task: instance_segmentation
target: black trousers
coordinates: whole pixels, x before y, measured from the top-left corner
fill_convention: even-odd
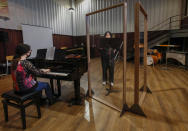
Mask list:
[[[109,82],[111,83],[112,82],[113,84],[114,80],[114,61],[113,60],[109,61],[109,60],[102,57],[101,58],[102,67],[103,75],[103,81],[107,81],[107,72],[109,69]]]

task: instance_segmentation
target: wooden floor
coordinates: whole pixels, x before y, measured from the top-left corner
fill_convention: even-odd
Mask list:
[[[27,116],[26,120],[27,126],[27,130],[31,130],[36,131],[36,130],[45,131],[49,130],[58,131],[85,131],[89,130],[94,131],[188,131],[188,71],[174,67],[169,67],[168,70],[162,70],[162,66],[148,67],[148,85],[153,93],[151,94],[147,94],[141,106],[148,118],[141,117],[130,113],[125,113],[123,117],[119,117],[120,113],[94,100],[85,100],[83,106],[76,106],[68,107],[66,100],[73,94],[73,83],[62,81],[62,97],[52,106],[45,105],[41,107],[42,115],[41,119],[34,118],[37,116],[36,110],[34,106],[28,107],[26,111]],[[122,62],[120,61],[116,63],[115,76],[115,84],[114,89],[118,91],[107,96],[105,96],[106,90],[101,84],[101,70],[100,59],[92,59],[93,66],[92,67],[92,86],[95,92],[95,97],[99,98],[116,106],[121,109],[122,93]],[[9,122],[5,123],[4,120],[2,104],[0,104],[0,130],[4,131],[8,130],[21,130],[21,122],[20,115],[18,110],[10,107],[9,110]],[[134,63],[128,63],[127,68],[128,68],[127,73],[127,102],[130,107],[133,102]],[[0,79],[0,94],[9,90],[12,89],[12,84],[11,77],[9,76]],[[82,95],[87,89],[87,73],[81,78]],[[142,73],[140,77],[141,82],[140,87],[143,83],[142,78],[143,78]],[[141,72],[144,70],[141,67]],[[2,100],[1,96],[0,100]]]

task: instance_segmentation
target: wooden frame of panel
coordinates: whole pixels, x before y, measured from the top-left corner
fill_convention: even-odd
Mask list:
[[[147,92],[151,93],[150,89],[147,86],[147,56],[148,38],[148,27],[147,14],[146,12],[142,6],[138,1],[135,5],[135,34],[134,38],[135,56],[134,62],[135,64],[134,83],[134,103],[130,109],[130,112],[134,113],[139,115],[146,116],[142,110],[140,106],[142,103],[146,95],[146,91]],[[144,84],[142,88],[140,90],[145,92],[142,95],[140,101],[139,98],[139,75],[140,57],[140,50],[139,46],[140,42],[139,22],[139,15],[140,11],[144,16]]]
[[[88,93],[89,97],[90,97],[110,107],[116,110],[121,111],[116,107],[98,98],[96,98],[93,96],[92,95],[91,83],[90,70],[90,42],[89,25],[89,16],[102,12],[115,8],[123,6],[123,40],[124,44],[123,49],[123,57],[124,55],[123,62],[123,94],[122,98],[123,97],[122,101],[123,105],[122,114],[126,111],[128,111],[128,107],[126,103],[126,66],[127,52],[126,54],[127,48],[127,42],[126,44],[127,36],[127,4],[128,3],[124,2],[122,3],[108,7],[108,8],[101,9],[90,13],[86,14],[86,26],[87,42],[87,49],[88,65]]]

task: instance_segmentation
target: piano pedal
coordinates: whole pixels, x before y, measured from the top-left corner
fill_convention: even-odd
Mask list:
[[[73,99],[70,100],[68,106],[71,107],[73,105],[83,105],[83,101],[82,98],[78,99],[73,98]]]
[[[54,92],[53,96],[57,99],[61,96],[59,94],[55,94]]]

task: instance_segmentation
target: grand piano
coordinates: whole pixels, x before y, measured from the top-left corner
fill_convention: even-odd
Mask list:
[[[47,58],[46,56],[50,54],[49,51],[46,49],[41,49],[37,51],[37,55],[36,58],[28,59],[31,63],[32,63],[38,68],[47,68],[51,69],[51,71],[45,74],[38,75],[37,77],[50,79],[50,84],[52,89],[52,93],[58,97],[61,96],[61,86],[60,81],[63,80],[70,81],[74,81],[74,90],[75,98],[70,102],[77,105],[81,104],[80,89],[80,80],[82,76],[86,71],[87,73],[87,59],[84,48],[80,47],[82,48],[77,48],[59,49],[55,49],[55,51],[51,53],[52,55],[49,56],[52,58]],[[57,94],[55,94],[53,82],[54,79],[57,80]]]

